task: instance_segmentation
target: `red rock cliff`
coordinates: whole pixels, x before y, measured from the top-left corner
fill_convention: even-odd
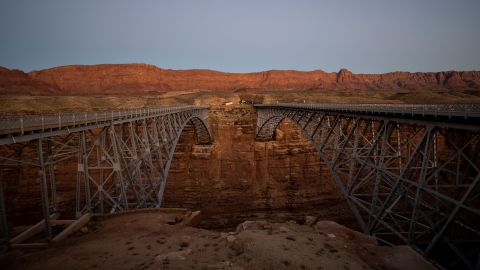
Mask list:
[[[209,70],[178,70],[162,69],[152,65],[140,64],[105,64],[103,65],[76,65],[59,67],[26,73],[0,68],[0,94],[11,94],[26,95],[37,94],[50,95],[125,94],[160,93],[174,90],[179,91],[204,90],[223,90],[232,91],[244,89],[261,90],[359,90],[397,91],[408,90],[480,90],[480,72],[476,71],[457,72],[457,71],[419,73],[399,72],[380,74],[355,74],[343,68],[337,73],[327,73],[320,70],[310,71],[276,70],[252,73],[227,73]]]
[[[46,95],[55,94],[59,92],[57,88],[53,87],[49,84],[42,81],[30,79],[32,78],[29,75],[19,70],[11,70],[1,67],[0,68],[0,94],[9,94],[38,95]]]
[[[355,228],[355,221],[328,168],[320,159],[314,147],[291,122],[285,121],[280,124],[276,134],[276,141],[258,142],[254,140],[256,114],[253,108],[243,105],[235,106],[211,106],[209,113],[209,122],[215,139],[213,145],[194,145],[193,129],[184,130],[176,148],[166,187],[163,207],[184,207],[201,210],[204,218],[203,226],[214,228],[233,227],[244,220],[265,219],[283,221],[289,219],[301,220],[306,214],[335,221]]]

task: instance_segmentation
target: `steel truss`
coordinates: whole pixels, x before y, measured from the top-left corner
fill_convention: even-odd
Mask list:
[[[428,114],[412,118],[402,117],[402,113],[387,115],[381,110],[349,110],[342,105],[327,109],[312,105],[284,105],[256,105],[258,115],[256,139],[263,141],[275,139],[275,131],[280,122],[287,118],[294,123],[313,144],[324,163],[328,166],[335,180],[363,231],[376,237],[380,241],[386,244],[407,244],[440,266],[449,269],[480,269],[480,128],[478,118],[463,117],[459,120],[451,117],[441,118]]]
[[[158,208],[161,204],[168,174],[175,148],[185,125],[189,124],[193,125],[197,144],[210,144],[212,140],[208,125],[208,108],[199,106],[179,107],[130,111],[119,113],[101,113],[79,122],[64,121],[59,124],[55,123],[53,127],[44,125],[45,117],[41,116],[42,122],[41,128],[36,128],[38,121],[29,120],[33,125],[21,127],[21,132],[4,134],[0,141],[0,168],[4,168],[0,173],[0,223],[1,235],[4,242],[10,240],[3,190],[2,171],[12,166],[30,166],[39,170],[40,189],[44,219],[43,223],[47,240],[52,240],[52,224],[58,216],[58,199],[56,195],[56,182],[57,166],[67,166],[77,171],[76,190],[75,215],[77,219],[86,214],[98,215],[120,212],[136,208]],[[6,119],[10,123],[26,122]],[[15,130],[12,124],[8,130]],[[106,115],[103,118],[97,115]]]

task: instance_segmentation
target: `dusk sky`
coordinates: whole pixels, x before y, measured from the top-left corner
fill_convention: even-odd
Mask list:
[[[81,1],[59,0],[28,1],[22,0],[0,0],[0,66],[28,71],[63,65],[113,63],[149,63],[163,68],[180,69],[204,68],[232,72],[249,72],[274,69],[323,70],[330,72],[345,67],[356,73],[382,73],[398,70],[413,71],[480,70],[480,0],[356,0],[334,1],[294,0],[239,1],[183,0],[169,1],[85,0]]]

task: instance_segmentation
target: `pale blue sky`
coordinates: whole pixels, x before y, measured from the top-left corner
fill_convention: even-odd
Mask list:
[[[180,69],[205,68],[233,72],[243,72],[273,69],[287,69],[336,71],[343,67],[358,73],[381,73],[397,70],[420,71],[461,70],[480,70],[480,0],[333,0],[329,1],[299,0],[245,0],[241,1],[219,0],[175,0],[170,1],[128,0],[30,0],[0,0],[0,66],[23,69],[27,71],[70,64],[125,63],[149,63],[165,68]]]

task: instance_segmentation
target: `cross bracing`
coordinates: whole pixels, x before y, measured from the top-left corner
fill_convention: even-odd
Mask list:
[[[323,162],[327,166],[350,207],[362,230],[366,233],[376,236],[379,241],[385,244],[407,244],[442,267],[448,269],[480,269],[480,258],[480,107],[476,105],[439,105],[325,104],[308,105],[302,104],[277,104],[273,105],[255,105],[258,115],[256,139],[263,141],[275,139],[275,131],[280,122],[287,118],[293,122],[314,145]]]
[[[8,225],[4,199],[2,173],[20,166],[36,168],[39,172],[41,205],[44,218],[40,227],[44,229],[47,241],[53,240],[52,226],[57,222],[59,201],[57,196],[56,177],[59,172],[57,166],[66,166],[76,172],[75,203],[75,215],[77,219],[85,215],[103,215],[107,213],[116,213],[139,208],[157,208],[161,205],[167,177],[177,143],[184,126],[190,123],[194,128],[196,144],[208,144],[212,143],[208,123],[208,108],[200,106],[185,106],[181,107],[153,108],[140,110],[59,114],[55,115],[11,117],[0,119],[0,227],[3,242],[21,242],[17,237],[12,239]]]

